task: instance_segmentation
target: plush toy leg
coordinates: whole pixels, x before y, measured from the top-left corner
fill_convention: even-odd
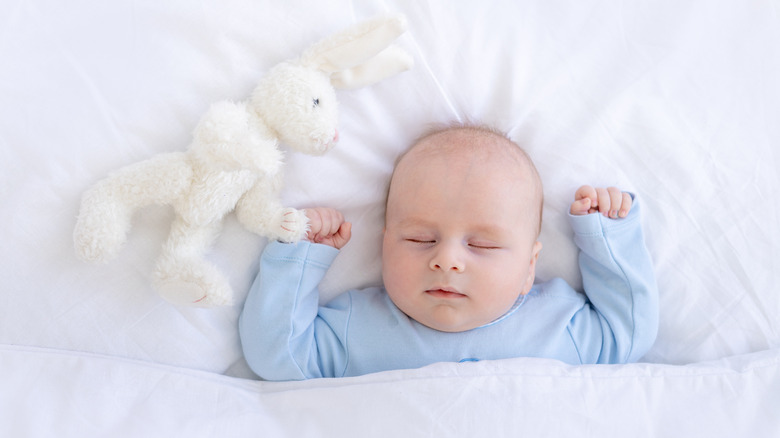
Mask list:
[[[125,242],[127,233],[130,227],[132,212],[130,208],[114,196],[111,189],[106,187],[96,187],[83,195],[79,214],[73,236],[76,255],[82,260],[92,262],[106,262],[116,257],[119,251]]]
[[[165,205],[170,203],[177,198],[189,187],[192,177],[192,170],[183,152],[158,155],[151,159],[130,165],[116,171],[84,193],[74,233],[74,243],[77,256],[86,261],[97,262],[105,262],[115,257],[124,243],[130,227],[132,215],[138,208],[153,204]]]
[[[154,278],[154,285],[163,298],[175,304],[208,307],[231,304],[233,293],[228,281],[215,267],[203,259],[203,255],[213,242],[220,229],[221,222],[216,222],[203,226],[192,226],[178,216],[172,225],[170,235],[157,262]]]

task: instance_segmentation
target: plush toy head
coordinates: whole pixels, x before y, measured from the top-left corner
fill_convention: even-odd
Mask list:
[[[334,88],[357,88],[376,82],[410,68],[413,62],[408,53],[388,44],[405,31],[405,20],[401,17],[371,20],[341,33],[329,37],[310,47],[300,58],[277,65],[264,77],[255,89],[249,103],[281,141],[296,151],[313,155],[321,155],[328,151],[338,139],[337,120],[338,105]]]
[[[266,123],[276,134],[280,141],[297,151],[313,155],[321,155],[328,151],[337,141],[337,116],[338,106],[335,92],[328,76],[320,71],[305,67],[295,63],[285,62],[274,67],[254,90],[250,103]]]

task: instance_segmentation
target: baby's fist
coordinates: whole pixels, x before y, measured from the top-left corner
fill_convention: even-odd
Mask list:
[[[306,239],[313,243],[324,244],[335,248],[340,249],[347,244],[351,237],[351,223],[346,222],[342,214],[337,210],[330,208],[306,208],[305,213],[309,220],[309,230],[307,234]]]
[[[575,192],[575,201],[571,204],[570,211],[571,215],[582,215],[599,212],[605,216],[614,219],[626,217],[631,209],[632,201],[631,195],[614,187],[604,188],[595,188],[587,185],[583,185]]]

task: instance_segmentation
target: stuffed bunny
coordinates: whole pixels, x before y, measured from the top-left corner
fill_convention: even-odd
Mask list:
[[[278,195],[282,179],[283,152],[278,148],[280,141],[302,153],[317,155],[325,154],[338,141],[336,88],[355,88],[373,83],[412,67],[412,58],[401,49],[389,44],[405,31],[405,23],[401,16],[368,21],[318,42],[305,51],[301,57],[275,66],[261,80],[246,102],[220,102],[212,105],[194,130],[194,138],[188,151],[163,154],[118,170],[84,193],[74,233],[76,254],[85,261],[104,262],[116,256],[125,241],[134,211],[149,204],[172,205],[175,213],[169,237],[164,244],[153,275],[153,284],[163,297],[173,303],[206,307],[231,304],[233,294],[228,280],[203,258],[219,232],[224,216],[235,209],[239,221],[249,230],[272,239],[293,243],[306,235],[308,222],[303,211],[281,206]]]

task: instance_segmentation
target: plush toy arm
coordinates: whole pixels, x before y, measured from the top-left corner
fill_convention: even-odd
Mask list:
[[[241,197],[236,206],[236,215],[239,221],[249,230],[257,234],[284,242],[296,242],[305,237],[308,230],[308,220],[304,211],[283,207],[278,200],[279,177],[271,181],[267,180],[260,180],[248,191]]]
[[[406,29],[406,21],[401,15],[387,18],[380,18],[367,21],[324,39],[310,47],[301,57],[301,63],[329,73],[339,72],[365,65],[365,69],[358,69],[346,76],[355,76],[364,78],[359,82],[365,85],[372,83],[411,67],[411,58],[403,52],[404,56],[400,57],[401,49],[393,49],[384,53],[392,41],[399,37]],[[340,80],[347,87],[356,89],[357,85],[349,85],[350,81]],[[392,73],[383,73],[387,67]],[[379,56],[379,60],[374,61],[375,56]],[[377,78],[369,80],[373,76]]]

